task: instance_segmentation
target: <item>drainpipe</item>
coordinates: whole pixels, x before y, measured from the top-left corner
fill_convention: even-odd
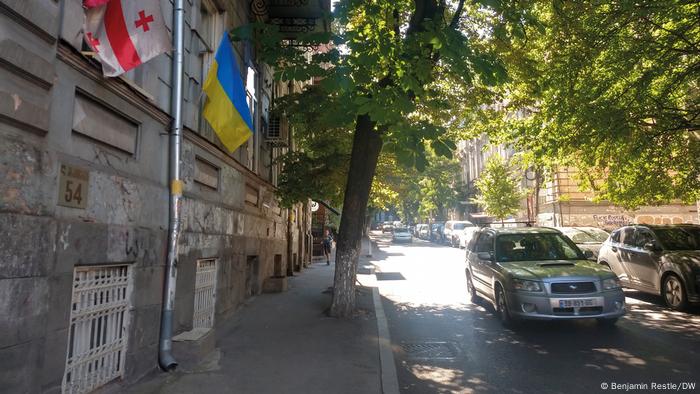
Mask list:
[[[178,244],[180,229],[180,202],[182,195],[182,182],[180,178],[180,157],[182,137],[182,87],[184,40],[184,0],[175,0],[173,11],[173,39],[172,74],[171,113],[173,120],[169,137],[169,174],[170,194],[168,240],[168,252],[166,266],[159,346],[159,366],[166,371],[170,371],[178,365],[172,354],[172,344],[173,316],[176,288]]]

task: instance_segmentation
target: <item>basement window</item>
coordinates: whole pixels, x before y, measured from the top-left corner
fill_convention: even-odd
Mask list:
[[[195,284],[194,301],[193,328],[212,328],[214,324],[216,297],[217,273],[217,263],[216,259],[203,259],[197,261]]]
[[[66,364],[62,385],[62,393],[88,393],[113,380],[123,377],[129,330],[129,310],[132,286],[131,271],[128,265],[114,265],[110,266],[97,266],[75,267],[73,280],[69,335]]]

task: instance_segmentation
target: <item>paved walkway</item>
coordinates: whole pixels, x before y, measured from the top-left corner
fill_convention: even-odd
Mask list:
[[[276,393],[324,393],[381,393],[380,351],[371,288],[360,288],[358,295],[358,315],[352,319],[329,318],[325,313],[331,301],[330,287],[333,281],[334,265],[327,266],[323,262],[314,264],[289,280],[289,291],[282,293],[261,295],[249,301],[230,319],[217,326],[217,349],[192,371],[177,370],[171,373],[160,373],[126,391],[138,393],[253,393],[257,394]]]

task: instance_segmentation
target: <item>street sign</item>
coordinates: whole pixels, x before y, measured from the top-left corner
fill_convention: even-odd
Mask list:
[[[59,178],[59,186],[58,205],[81,209],[86,209],[87,205],[89,182],[89,172],[83,169],[62,164],[60,169]]]

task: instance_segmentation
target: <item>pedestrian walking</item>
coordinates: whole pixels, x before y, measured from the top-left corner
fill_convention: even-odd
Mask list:
[[[327,265],[331,264],[330,263],[330,257],[332,246],[333,241],[333,237],[329,229],[325,229],[325,235],[322,242],[323,246],[323,251],[327,261]]]

